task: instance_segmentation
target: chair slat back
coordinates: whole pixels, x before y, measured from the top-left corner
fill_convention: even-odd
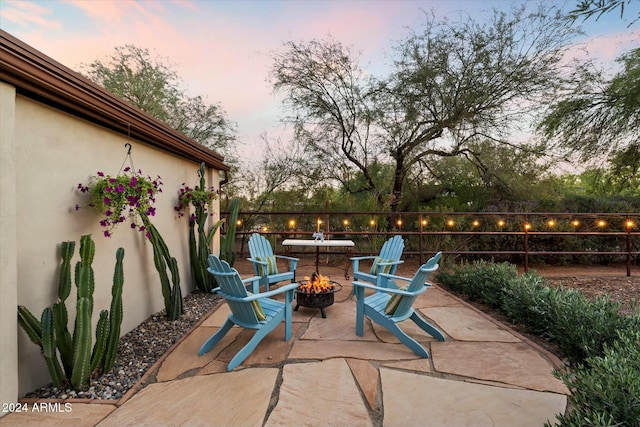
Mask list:
[[[437,270],[439,266],[438,262],[441,256],[441,252],[438,252],[435,256],[428,260],[425,264],[420,267],[407,287],[407,292],[415,292],[421,289],[427,281],[431,273]],[[405,316],[412,308],[414,302],[418,295],[414,295],[412,296],[403,296],[399,303],[397,308],[394,313],[394,317],[398,317]]]
[[[392,238],[386,241],[383,245],[379,254],[380,258],[385,259],[389,259],[395,261],[400,260],[404,247],[404,239],[399,235],[397,235]]]
[[[237,270],[233,268],[224,260],[220,260],[217,256],[210,254],[208,258],[209,266],[208,271],[213,274],[220,289],[220,294],[223,298],[225,295],[242,298],[249,296],[247,290]],[[243,322],[254,324],[259,323],[258,319],[250,302],[235,301],[227,299],[228,304],[234,316]]]
[[[270,242],[266,238],[258,233],[254,233],[250,238],[248,244],[251,258],[255,258],[260,257],[262,258],[275,256]]]

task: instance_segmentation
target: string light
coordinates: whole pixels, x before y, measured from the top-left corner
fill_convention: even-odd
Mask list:
[[[580,221],[576,219],[574,219],[571,223],[574,227],[578,227],[580,225]]]
[[[263,226],[262,230],[263,232],[267,232],[268,231],[268,227],[267,226]]]
[[[600,227],[605,227],[607,225],[606,221],[605,221],[601,219],[597,221],[597,226]]]
[[[370,221],[370,225],[371,227],[375,227],[376,225],[376,221],[372,219]]]
[[[525,223],[524,225],[524,229],[526,230],[530,230],[532,227],[533,226],[529,223]]]
[[[472,223],[472,224],[474,227],[478,227],[480,224],[481,223],[477,220],[474,220]]]
[[[237,226],[241,226],[242,225],[242,221],[241,220],[237,220],[236,223]]]
[[[547,223],[549,227],[554,227],[556,225],[556,221],[552,219],[549,219]]]
[[[499,227],[503,227],[505,225],[505,221],[503,220],[499,220],[497,223],[497,224]]]
[[[447,222],[447,225],[451,227],[453,227],[455,225],[455,221],[453,219],[449,219]]]
[[[346,227],[349,226],[350,223],[348,219],[344,219],[343,221],[343,225]]]
[[[397,225],[400,227],[401,227],[403,223],[402,219],[398,219],[397,221]]]
[[[635,227],[635,223],[631,220],[627,220],[625,224],[626,228],[629,229],[633,228]]]
[[[290,219],[292,220],[289,220],[289,226],[290,228],[294,228],[296,225],[296,221],[294,219]]]
[[[428,225],[428,221],[427,219],[423,219],[422,221],[422,225],[424,226]]]

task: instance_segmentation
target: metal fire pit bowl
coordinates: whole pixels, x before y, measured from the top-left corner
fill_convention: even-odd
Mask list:
[[[297,303],[294,311],[298,310],[300,306],[311,308],[319,308],[323,319],[327,317],[323,308],[333,305],[334,301],[334,294],[342,289],[342,285],[333,281],[329,281],[333,286],[332,290],[320,293],[309,293],[296,289],[296,299]],[[309,281],[303,281],[298,284],[303,285]]]

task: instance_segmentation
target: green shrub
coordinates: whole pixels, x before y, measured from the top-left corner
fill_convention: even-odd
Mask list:
[[[588,358],[603,355],[604,345],[611,345],[617,338],[617,333],[627,328],[627,318],[619,313],[620,303],[612,301],[607,297],[598,297],[591,301],[580,291],[560,287],[558,291],[549,293],[549,329],[550,339],[558,344],[560,349],[572,363],[582,363]]]
[[[560,427],[597,426],[609,426],[636,427],[640,426],[640,331],[627,329],[619,334],[619,338],[610,346],[606,345],[602,356],[591,357],[587,361],[587,366],[580,365],[572,370],[557,374],[571,390],[569,410],[566,414],[557,416]]]
[[[549,302],[553,297],[550,295],[558,291],[553,288],[545,287],[543,278],[533,273],[527,273],[520,277],[513,280],[509,286],[504,291],[503,303],[500,309],[510,318],[515,322],[525,326],[533,333],[542,337],[549,338],[550,315],[549,311]]]
[[[502,306],[502,299],[504,291],[512,282],[518,278],[517,268],[512,264],[508,263],[492,263],[484,261],[475,261],[469,264],[464,264],[455,268],[452,273],[444,271],[439,272],[436,277],[436,280],[455,292],[465,296],[472,301],[481,301],[495,308]]]

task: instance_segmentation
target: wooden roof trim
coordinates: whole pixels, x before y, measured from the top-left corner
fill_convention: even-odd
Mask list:
[[[70,113],[182,157],[199,162],[204,162],[207,166],[226,171],[230,169],[224,162],[223,156],[172,129],[162,122],[91,81],[40,52],[4,31],[0,29],[0,79],[15,86],[20,94],[38,99],[40,101],[62,108]]]

